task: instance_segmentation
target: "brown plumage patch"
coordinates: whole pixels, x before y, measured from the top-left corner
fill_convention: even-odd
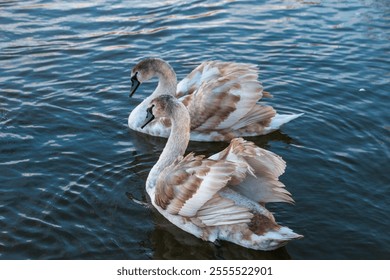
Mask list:
[[[171,127],[171,120],[168,118],[161,118],[159,119],[163,126],[167,127]]]
[[[181,184],[174,187],[175,199],[171,200],[170,207],[173,211],[178,213],[181,209],[187,200],[189,200],[197,191],[199,187],[203,180],[200,178],[196,176],[186,176],[184,180]],[[191,174],[186,173],[189,175]]]
[[[191,95],[198,89],[198,85],[194,84],[189,88],[188,93],[190,95]]]
[[[194,95],[188,95],[181,100],[183,104],[184,104],[187,108],[190,103],[191,103],[193,96]]]
[[[233,132],[227,129],[223,129],[225,130],[217,130],[218,134],[213,137],[213,141],[219,142],[220,141],[228,141],[236,137],[237,135]],[[203,130],[204,133],[211,133],[214,131],[210,129],[211,130]]]
[[[281,227],[278,225],[273,221],[267,217],[257,213],[254,213],[250,223],[248,225],[249,229],[254,233],[258,235],[262,235],[271,230],[277,230]]]
[[[177,214],[188,199],[192,197],[199,187],[203,180],[200,178],[184,170],[179,170],[174,173],[169,175],[165,181],[159,181],[156,187],[156,194],[155,198],[156,204],[165,209],[170,205],[171,210],[171,214]]]
[[[210,170],[210,165],[212,161],[203,160],[203,156],[194,156],[192,152],[180,161],[165,169],[160,175],[156,185],[155,203],[165,210],[169,207],[169,212],[172,214],[177,214],[183,206],[187,200],[191,198],[196,192],[204,179],[199,177],[206,175]]]
[[[230,179],[230,175],[235,169],[235,164],[227,161],[217,161],[209,159],[204,159],[204,156],[194,156],[192,152],[184,158],[175,162],[161,172],[157,180],[156,185],[155,202],[169,213],[174,215],[179,214],[188,217],[194,217],[199,210],[209,201],[212,196],[225,186]],[[211,182],[209,185],[202,185],[203,181],[208,175]],[[198,191],[205,191],[205,193],[199,194]],[[191,202],[187,204],[190,200]]]
[[[214,93],[206,94],[201,96],[197,94],[188,107],[191,118],[191,129],[194,130],[203,125],[203,127],[207,121],[207,127],[210,129],[214,129],[229,116],[232,112],[236,110],[236,105],[240,99],[240,96],[233,95],[228,92],[218,92]]]
[[[264,90],[262,91],[263,97],[272,98],[273,97],[272,94]]]

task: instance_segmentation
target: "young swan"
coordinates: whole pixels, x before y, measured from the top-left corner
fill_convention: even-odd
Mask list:
[[[270,94],[264,91],[261,84],[258,80],[258,70],[254,65],[239,63],[215,61],[208,61],[203,63],[196,68],[178,84],[175,72],[167,62],[157,58],[149,58],[140,62],[132,69],[131,76],[132,86],[130,92],[131,97],[142,83],[147,81],[153,77],[158,77],[159,81],[156,90],[132,111],[128,119],[128,124],[131,129],[155,136],[169,137],[171,126],[169,119],[157,118],[143,130],[139,128],[144,119],[144,113],[151,100],[163,94],[167,94],[177,97],[187,108],[191,117],[190,128],[191,132],[190,139],[197,141],[229,141],[235,137],[263,135],[279,129],[284,124],[300,116],[301,114],[282,115],[276,113],[272,107],[256,103],[264,96],[270,96]]]
[[[208,158],[191,153],[183,157],[190,138],[190,117],[188,111],[184,105],[171,95],[162,95],[150,101],[147,111],[147,116],[142,127],[146,127],[156,118],[168,118],[173,126],[166,145],[157,162],[150,171],[146,183],[146,189],[155,208],[166,218],[178,227],[200,238],[213,242],[218,239],[232,242],[245,247],[260,250],[273,250],[284,245],[291,240],[303,237],[286,227],[281,226],[276,223],[274,217],[263,205],[268,202],[293,202],[291,195],[277,178],[284,172],[285,163],[280,157],[273,153],[257,147],[254,143],[246,141],[241,138],[235,138],[225,150]]]

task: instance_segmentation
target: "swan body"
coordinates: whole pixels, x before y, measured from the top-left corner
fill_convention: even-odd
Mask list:
[[[146,128],[156,118],[168,118],[171,123],[171,132],[166,145],[157,162],[150,171],[146,183],[146,190],[154,207],[167,219],[181,229],[207,241],[226,240],[248,248],[259,250],[272,250],[285,245],[288,241],[303,237],[288,228],[277,224],[273,215],[263,205],[268,202],[293,202],[291,195],[277,178],[284,172],[285,162],[280,157],[273,153],[257,147],[254,143],[238,138],[234,138],[226,149],[208,158],[191,153],[183,157],[190,138],[190,116],[184,104],[171,95],[162,95],[151,100],[147,109],[148,113],[142,127]]]
[[[190,139],[196,141],[229,141],[236,137],[264,135],[278,129],[284,124],[302,115],[298,114],[285,115],[279,114],[270,106],[262,105],[257,102],[264,96],[270,96],[270,94],[264,91],[262,86],[258,79],[258,69],[254,66],[249,64],[215,61],[207,61],[197,67],[178,84],[175,72],[169,64],[163,60],[156,58],[148,58],[138,63],[132,70],[132,86],[130,96],[134,94],[140,84],[156,76],[159,80],[158,85],[154,92],[140,103],[130,114],[128,120],[128,128],[148,134],[167,138],[170,134],[171,126],[170,120],[166,118],[156,119],[143,130],[139,128],[144,119],[144,112],[152,99],[164,94],[175,96],[187,107],[191,120],[191,130]]]

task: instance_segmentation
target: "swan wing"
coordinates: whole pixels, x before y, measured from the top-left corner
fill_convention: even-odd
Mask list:
[[[263,95],[263,88],[261,84],[258,80],[258,69],[254,65],[239,63],[212,61],[208,61],[203,63],[196,68],[185,78],[178,84],[177,95],[187,107],[190,113],[191,119],[191,129],[200,131],[211,130],[224,130],[239,129],[253,123],[270,119],[275,115],[275,111],[269,106],[262,106],[256,103]]]
[[[233,200],[223,197],[216,193],[212,198],[205,203],[199,210],[196,215],[192,220],[196,224],[201,227],[212,226],[231,225],[235,224],[248,223],[252,220],[253,215],[248,208],[242,206],[238,206]]]
[[[237,174],[232,174],[232,179],[229,183],[232,189],[249,198],[261,203],[274,202],[284,202],[293,203],[294,201],[291,196],[290,192],[287,191],[283,183],[279,181],[279,176],[284,173],[286,166],[285,161],[279,156],[274,153],[256,146],[253,142],[247,141],[241,138],[234,138],[226,149],[210,157],[210,159],[217,160],[225,160],[235,162],[245,167],[247,176],[242,176],[242,170]]]
[[[156,184],[155,203],[170,214],[176,214],[187,217],[191,217],[195,215],[199,209],[221,189],[225,187],[236,167],[235,163],[222,160],[218,161],[203,158],[203,156],[195,156],[192,152],[182,159],[179,159],[171,165],[164,169],[160,174],[157,180]]]

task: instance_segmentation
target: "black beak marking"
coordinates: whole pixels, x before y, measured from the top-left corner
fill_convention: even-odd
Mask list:
[[[154,117],[152,110],[155,105],[150,106],[152,107],[147,108],[147,113],[146,117],[145,122],[141,127],[141,129],[142,129],[153,120],[155,119],[155,115]]]
[[[140,82],[138,80],[137,76],[138,72],[136,72],[131,78],[131,87],[129,97],[133,97],[132,96],[136,91],[140,84]]]

